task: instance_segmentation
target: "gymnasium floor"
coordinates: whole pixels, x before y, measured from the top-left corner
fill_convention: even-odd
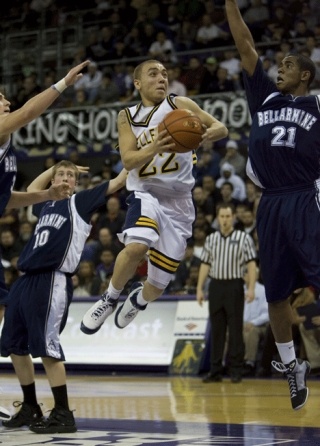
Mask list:
[[[0,444],[6,446],[34,445],[95,446],[115,445],[120,446],[184,446],[233,445],[242,446],[299,445],[320,446],[320,382],[318,378],[309,379],[308,384],[310,391],[309,400],[305,407],[299,411],[293,411],[289,402],[287,382],[281,378],[259,379],[244,379],[240,384],[234,384],[226,377],[222,383],[203,384],[199,377],[142,374],[123,375],[69,374],[68,385],[71,408],[75,410],[78,427],[78,432],[74,434],[38,435],[31,432],[26,428],[14,430],[10,430],[0,427]],[[12,401],[21,400],[21,393],[15,377],[11,372],[5,372],[0,375],[1,382],[0,405],[14,412]],[[44,412],[51,410],[52,401],[50,390],[44,375],[38,373],[37,386],[38,398]]]

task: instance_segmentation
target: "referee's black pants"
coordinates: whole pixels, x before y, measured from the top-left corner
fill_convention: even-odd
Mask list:
[[[223,371],[223,360],[226,338],[228,329],[227,365],[230,376],[241,376],[245,351],[243,337],[243,322],[244,300],[244,284],[242,279],[221,280],[211,279],[209,286],[208,301],[209,299],[209,314],[211,326],[211,343],[210,362],[211,366],[210,373],[213,375],[222,375]]]

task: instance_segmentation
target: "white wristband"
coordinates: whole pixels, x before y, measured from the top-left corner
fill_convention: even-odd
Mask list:
[[[52,86],[53,89],[57,90],[60,94],[68,87],[66,83],[64,77],[63,79],[59,81],[53,85]]]

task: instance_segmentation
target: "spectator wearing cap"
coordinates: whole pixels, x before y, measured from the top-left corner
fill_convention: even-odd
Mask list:
[[[246,190],[244,181],[239,175],[235,174],[235,169],[230,163],[226,162],[221,166],[220,172],[220,176],[216,183],[216,187],[219,188],[226,182],[232,183],[234,189],[232,195],[233,198],[239,201],[244,201],[246,198]]]
[[[76,91],[82,88],[87,94],[87,99],[90,104],[94,104],[96,100],[102,80],[102,71],[98,69],[98,64],[93,61],[88,64],[87,71],[75,84],[74,87],[75,91]]]
[[[228,140],[225,147],[226,151],[225,156],[221,159],[220,164],[220,168],[225,163],[231,164],[234,168],[234,172],[242,178],[245,179],[246,175],[246,159],[239,151],[239,146],[237,142],[233,140]]]
[[[218,80],[217,76],[218,62],[216,58],[212,56],[206,59],[205,64],[205,72],[202,80],[200,84],[199,93],[202,94],[211,93],[216,90],[215,89],[216,84]]]

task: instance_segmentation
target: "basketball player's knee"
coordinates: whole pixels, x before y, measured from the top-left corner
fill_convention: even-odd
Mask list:
[[[127,245],[124,249],[128,258],[132,260],[141,260],[146,254],[149,248],[146,244],[142,243],[131,243]]]

